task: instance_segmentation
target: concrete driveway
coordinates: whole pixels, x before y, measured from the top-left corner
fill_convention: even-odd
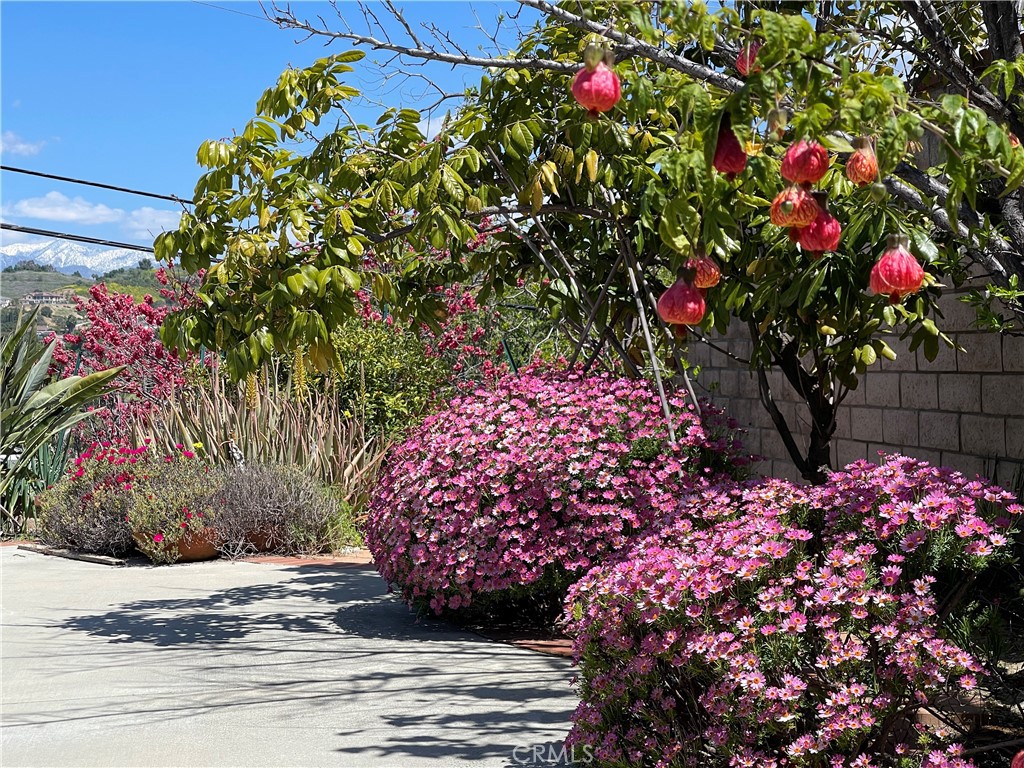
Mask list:
[[[569,684],[572,672],[568,661],[485,640],[430,619],[420,619],[387,593],[379,576],[367,565],[230,563],[222,561],[166,567],[112,567],[51,557],[7,547],[0,548],[2,591],[2,691],[0,765],[9,768],[24,766],[396,766],[564,766],[558,750],[576,700]]]

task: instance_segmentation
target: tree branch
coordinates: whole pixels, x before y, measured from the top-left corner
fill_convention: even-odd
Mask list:
[[[760,400],[769,414],[791,458],[803,476],[807,471],[808,465],[793,436],[789,426],[774,400],[764,366],[757,365],[756,372],[758,380]],[[752,321],[747,321],[752,340],[756,346],[759,340],[759,336],[756,324]]]
[[[637,56],[653,61],[730,92],[736,92],[743,88],[744,82],[707,66],[699,64],[665,49],[652,45],[624,32],[614,29],[609,25],[590,20],[570,12],[545,0],[519,0],[520,4],[528,6],[578,29],[605,37],[618,45],[616,52],[617,58]]]
[[[949,191],[938,182],[914,169],[914,173],[897,169],[899,175],[907,174],[912,177],[918,175],[930,181],[926,186],[931,190],[936,187],[936,204],[929,204],[917,188],[894,178],[885,179],[884,182],[891,193],[895,195],[912,209],[927,214],[937,227],[965,241],[970,255],[986,268],[1000,285],[1007,285],[1011,273],[1024,274],[1024,249],[1018,251],[1013,244],[992,232],[988,246],[983,247],[963,223],[959,222],[954,226],[944,208],[938,204],[938,200],[944,200]]]
[[[267,18],[283,29],[301,30],[311,36],[325,37],[334,40],[345,40],[377,50],[388,51],[413,58],[450,64],[470,66],[480,68],[509,68],[535,70],[547,70],[566,73],[574,73],[580,68],[578,63],[536,58],[501,58],[469,55],[465,53],[453,53],[422,45],[414,35],[412,45],[402,45],[352,31],[343,32],[317,27],[295,16],[291,10],[274,7],[274,15]],[[400,13],[396,16],[400,23],[406,24]]]
[[[961,59],[950,44],[931,0],[912,0],[905,4],[906,9],[918,26],[945,67],[944,72],[951,80],[963,90],[966,96],[993,118],[1008,124],[1011,130],[1020,135],[1024,135],[1024,121],[1004,102],[984,85],[972,69]]]

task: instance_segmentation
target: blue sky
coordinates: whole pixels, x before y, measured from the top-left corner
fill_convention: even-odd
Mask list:
[[[154,192],[190,197],[199,172],[194,153],[204,139],[228,137],[252,117],[257,99],[288,65],[304,67],[320,57],[349,48],[343,41],[326,48],[315,40],[296,45],[297,35],[265,21],[258,3],[210,0],[220,9],[195,2],[5,2],[0,2],[0,124],[3,164]],[[161,228],[175,225],[174,203],[4,172],[0,189],[4,222],[147,245]],[[486,41],[473,28],[479,19],[489,26],[498,13],[514,7],[493,2],[423,2],[405,3],[406,15],[413,23],[434,22],[471,49]],[[353,83],[389,106],[425,106],[421,87],[411,81],[398,88],[382,88],[378,71],[361,63]],[[479,81],[480,71],[435,66],[426,71],[448,91]],[[334,26],[339,22],[327,3],[303,2],[291,6],[299,17],[322,15]],[[338,9],[358,32],[366,29],[354,3],[339,2]],[[356,111],[356,119],[372,123],[380,109],[369,105]],[[0,244],[32,239],[4,231]]]

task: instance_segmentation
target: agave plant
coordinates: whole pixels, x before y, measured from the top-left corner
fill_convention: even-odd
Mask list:
[[[121,371],[120,367],[90,374],[51,381],[48,373],[55,341],[45,346],[39,344],[34,335],[36,312],[20,317],[15,327],[0,345],[0,501],[3,533],[14,533],[23,527],[25,510],[29,507],[33,489],[38,489],[40,479],[37,472],[42,463],[50,464],[48,447],[53,438],[91,415],[85,409],[89,403],[110,391],[110,381]]]
[[[271,366],[254,398],[246,397],[245,386],[233,386],[215,367],[211,373],[209,387],[184,390],[160,409],[141,418],[135,425],[135,441],[151,440],[156,448],[171,453],[178,444],[200,451],[215,464],[224,466],[243,462],[260,465],[295,466],[308,475],[332,487],[335,494],[353,509],[362,510],[387,448],[383,441],[367,434],[360,419],[343,414],[330,388],[325,392],[297,398],[290,396],[288,383],[282,384],[277,370]]]

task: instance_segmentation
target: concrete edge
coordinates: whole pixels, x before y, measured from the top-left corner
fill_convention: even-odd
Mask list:
[[[52,556],[81,561],[119,567],[128,565],[128,561],[124,559],[101,555],[74,552],[69,550],[31,543],[19,543],[16,549],[28,551],[48,556]]]

